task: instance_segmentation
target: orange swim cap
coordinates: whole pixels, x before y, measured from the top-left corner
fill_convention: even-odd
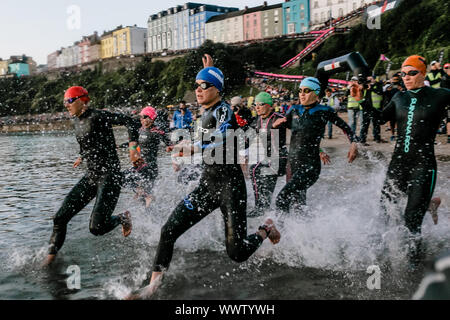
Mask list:
[[[411,66],[417,69],[424,75],[426,75],[427,66],[426,61],[427,60],[423,57],[418,55],[413,55],[409,57],[403,62],[402,67],[409,66]]]

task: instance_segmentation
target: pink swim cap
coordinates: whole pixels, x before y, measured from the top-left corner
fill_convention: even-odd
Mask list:
[[[140,114],[141,116],[144,115],[149,117],[150,119],[155,120],[157,118],[157,114],[155,109],[149,105],[142,110]]]

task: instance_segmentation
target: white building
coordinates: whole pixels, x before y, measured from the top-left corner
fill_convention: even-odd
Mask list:
[[[311,25],[313,26],[321,24],[330,19],[331,16],[334,19],[344,16],[355,10],[364,6],[369,5],[376,0],[310,0],[310,13]]]

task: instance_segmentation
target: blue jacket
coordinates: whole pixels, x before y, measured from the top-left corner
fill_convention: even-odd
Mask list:
[[[184,115],[184,117],[179,110],[175,111],[173,118],[175,128],[180,129],[189,129],[191,128],[191,124],[193,120],[191,111],[187,109]]]

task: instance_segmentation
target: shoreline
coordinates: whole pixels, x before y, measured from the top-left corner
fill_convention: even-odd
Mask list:
[[[73,125],[71,120],[61,120],[59,121],[39,123],[24,124],[6,125],[0,126],[0,134],[23,133],[69,131],[73,130]],[[364,150],[378,151],[392,153],[395,146],[395,141],[391,142],[390,140],[391,132],[386,130],[388,126],[387,124],[381,126],[381,137],[389,143],[377,143],[373,141],[372,126],[369,127],[367,142],[370,146],[364,147],[359,146],[359,149]],[[324,148],[330,147],[349,148],[349,142],[347,138],[341,130],[335,126],[333,126],[333,139],[327,139],[327,131],[321,145]],[[439,134],[436,137],[435,154],[438,161],[450,161],[450,144],[447,143],[447,135]],[[348,123],[347,113],[339,113],[339,116]],[[358,123],[357,130],[359,134],[359,125]]]
[[[36,123],[26,123],[20,124],[4,125],[0,126],[0,133],[23,133],[38,132],[61,131],[65,131],[73,129],[73,125],[71,120],[61,120],[59,121],[48,122]]]

